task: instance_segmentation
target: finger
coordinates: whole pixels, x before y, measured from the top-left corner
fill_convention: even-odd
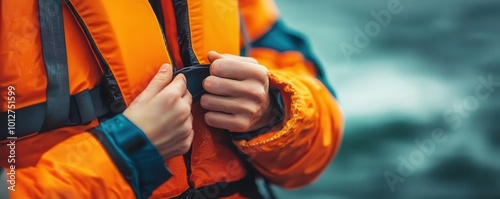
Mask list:
[[[180,98],[185,95],[187,91],[187,87],[186,85],[187,81],[184,75],[182,74],[178,74],[171,83],[162,90],[159,94],[162,97],[170,99],[176,99]]]
[[[256,88],[250,83],[248,83],[252,81],[241,81],[214,76],[212,75],[204,79],[202,83],[203,88],[209,93],[218,95],[227,96],[231,96],[235,97],[245,95],[252,94]]]
[[[223,58],[225,57],[223,55],[218,53],[215,51],[209,51],[207,55],[208,59],[210,62],[211,63],[218,59]]]
[[[235,55],[229,54],[221,54],[215,51],[209,51],[208,56],[208,58],[211,63],[218,59],[224,58],[228,58],[237,60],[245,62],[254,63],[256,63],[257,65],[258,61],[257,60],[251,57],[247,57]]]
[[[232,79],[238,80],[253,79],[257,79],[261,81],[266,81],[268,78],[268,71],[265,67],[258,64],[246,62],[241,61],[233,59],[217,59],[212,63],[210,67],[210,71],[211,75]]]
[[[229,54],[223,54],[224,57],[233,59],[241,61],[246,62],[257,64],[258,64],[258,62],[255,58],[249,57],[240,56]]]
[[[238,99],[209,94],[206,94],[201,97],[200,101],[200,105],[205,109],[211,111],[221,112],[235,114],[246,114],[251,115],[257,111],[256,106],[252,106],[253,103],[249,102],[245,102],[244,99]]]
[[[218,112],[210,111],[205,114],[204,118],[207,125],[217,128],[229,130],[231,132],[245,132],[248,128],[248,122],[243,118],[239,117],[235,117],[235,115],[233,114]]]
[[[143,100],[150,100],[171,82],[172,74],[172,69],[170,65],[168,64],[163,64],[160,68],[156,75],[153,78],[145,89],[145,90],[135,99],[140,101]]]

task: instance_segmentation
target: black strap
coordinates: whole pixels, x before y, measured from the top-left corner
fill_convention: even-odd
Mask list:
[[[39,12],[39,16],[41,36],[42,51],[43,59],[45,64],[47,80],[45,121],[43,123],[42,130],[51,129],[62,126],[67,122],[70,110],[70,99],[68,73],[66,49],[62,8],[62,2],[58,0],[38,0]]]
[[[189,22],[189,18],[188,1],[186,0],[178,0],[176,1],[170,1],[172,2],[175,14],[177,29],[178,40],[180,52],[179,51],[184,66],[198,65],[199,61],[196,56],[193,49],[192,43],[191,30]]]
[[[236,181],[230,182],[220,182],[213,184],[197,188],[191,188],[185,191],[180,195],[173,199],[185,199],[190,198],[194,199],[199,198],[220,198],[232,196],[238,194],[246,198],[259,199],[263,199],[263,196],[260,194],[254,178],[247,176],[242,179]]]
[[[95,88],[90,90],[85,90],[71,97],[70,110],[70,116],[68,121],[65,125],[78,125],[85,124],[110,112],[108,100],[103,97],[103,92],[104,92],[102,87],[99,86]]]
[[[45,111],[47,107],[47,103],[45,102],[15,110],[16,128],[16,136],[20,137],[29,135],[33,133],[47,131],[67,126],[79,125],[88,123],[95,119],[100,117],[110,112],[108,100],[103,97],[103,90],[100,86],[89,90],[83,91],[70,97],[69,116],[65,119],[65,123],[60,126],[55,126],[51,128],[47,128],[42,131],[40,129],[45,118]],[[6,112],[0,112],[0,121],[7,121],[8,113]],[[0,140],[6,139],[9,135],[6,131],[2,131],[2,136]],[[0,124],[2,130],[7,129],[7,122],[1,123]]]
[[[210,76],[210,70],[209,65],[196,65],[192,66],[188,66],[176,71],[173,75],[174,77],[179,74],[181,73],[185,75],[187,82],[187,88],[191,94],[194,102],[198,101],[201,97],[202,95],[206,93],[206,92],[203,87],[202,83],[205,78],[209,76]]]

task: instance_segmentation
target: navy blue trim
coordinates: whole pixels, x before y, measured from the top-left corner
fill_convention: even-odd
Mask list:
[[[152,8],[157,18],[159,24],[162,30],[164,40],[166,40],[165,35],[163,31],[164,31],[164,24],[163,11],[162,7],[161,0],[149,0],[150,5]]]
[[[302,53],[306,59],[310,61],[315,65],[318,72],[317,77],[328,89],[333,96],[336,97],[334,90],[330,85],[324,74],[324,71],[322,66],[316,57],[313,53],[307,41],[303,35],[297,32],[291,30],[287,28],[285,24],[279,19],[266,34],[257,40],[253,42],[251,46],[257,48],[270,48],[276,50],[280,52],[291,51],[297,51]]]
[[[248,141],[258,136],[267,132],[268,132],[279,124],[284,120],[284,114],[285,110],[281,95],[279,89],[271,86],[270,85],[269,92],[271,98],[271,102],[274,106],[274,107],[278,109],[273,109],[273,113],[275,116],[274,120],[272,121],[267,125],[253,131],[243,133],[235,132],[230,133],[230,136],[235,140],[244,140]]]
[[[180,54],[182,61],[184,66],[198,65],[199,63],[193,50],[191,38],[191,33],[188,12],[188,4],[187,0],[179,0],[175,1],[172,1],[173,6],[176,18],[177,31]]]
[[[121,113],[114,117],[103,122],[90,132],[99,140],[110,156],[113,161],[136,194],[137,198],[148,198],[156,188],[168,180],[173,175],[164,164],[163,159],[154,146],[142,131],[125,117]]]

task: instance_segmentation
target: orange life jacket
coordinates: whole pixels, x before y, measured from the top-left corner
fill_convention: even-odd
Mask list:
[[[104,118],[123,111],[147,85],[163,63],[169,63],[179,70],[187,66],[209,64],[206,54],[210,49],[221,53],[238,54],[243,43],[240,20],[244,21],[248,39],[254,41],[273,28],[278,16],[272,1],[260,0],[88,0],[63,0],[62,11],[63,34],[57,34],[57,24],[46,23],[45,19],[53,17],[53,9],[57,9],[58,3],[45,5],[48,11],[39,13],[39,0],[9,1],[0,1],[0,109],[2,121],[8,120],[8,110],[16,111],[16,131],[28,133],[11,135],[16,138],[16,169],[24,170],[23,174],[28,175],[40,165],[51,166],[51,162],[72,163],[67,168],[83,172],[81,180],[86,179],[94,183],[107,182],[117,186],[109,187],[108,195],[114,195],[120,191],[132,198],[133,194],[119,177],[119,172],[110,165],[105,171],[91,168],[83,162],[91,157],[80,157],[82,151],[89,150],[87,144],[99,144],[87,133],[81,133],[100,124],[97,118]],[[285,109],[284,127],[250,140],[232,140],[227,132],[207,126],[203,120],[204,110],[197,101],[192,106],[194,135],[191,152],[184,156],[175,157],[165,162],[174,176],[155,190],[151,198],[183,197],[195,192],[201,192],[208,197],[255,197],[247,194],[243,190],[256,188],[246,186],[251,173],[244,159],[237,151],[255,155],[252,167],[278,185],[293,188],[312,182],[325,168],[338,149],[343,123],[341,112],[336,101],[317,77],[319,71],[307,56],[295,50],[279,50],[256,45],[250,54],[270,69],[270,84],[280,89]],[[96,147],[84,154],[93,154],[101,165],[110,161],[101,147]],[[6,168],[10,165],[3,156],[10,152],[4,141],[0,141],[1,166]],[[3,121],[0,125],[2,139],[9,135],[8,126]],[[110,176],[99,176],[102,181],[86,178],[88,173],[101,174],[101,172]],[[9,103],[8,88],[15,88],[15,103]],[[65,45],[65,51],[51,51],[51,45]],[[300,48],[304,48],[302,41],[293,36],[285,35],[298,43]],[[75,137],[89,140],[85,143],[73,141]],[[60,70],[63,62],[67,65],[67,70]],[[89,196],[97,192],[82,190]],[[67,73],[67,81],[59,75]]]
[[[240,42],[238,2],[229,0],[212,0],[156,1],[155,11],[147,0],[124,1],[118,2],[106,0],[67,0],[63,4],[64,35],[66,48],[69,85],[69,95],[77,96],[75,104],[82,93],[88,93],[100,85],[106,85],[106,89],[111,96],[111,111],[120,112],[146,87],[162,63],[169,63],[179,69],[185,66],[200,64],[210,64],[205,53],[213,49],[221,53],[239,54]],[[24,15],[21,21],[13,21],[7,25],[13,32],[3,32],[2,41],[13,42],[8,48],[2,48],[2,57],[9,57],[0,61],[2,66],[10,65],[2,68],[0,89],[5,92],[10,85],[16,88],[17,123],[26,126],[33,126],[31,119],[39,116],[30,111],[23,115],[23,111],[43,103],[46,107],[47,89],[56,89],[62,87],[49,88],[42,50],[43,42],[36,32],[39,31],[39,15],[36,1],[32,0],[9,4],[2,4],[2,15]],[[155,192],[153,196],[168,197],[179,195],[189,188],[197,188],[221,182],[230,182],[242,179],[247,172],[242,161],[234,151],[229,135],[221,130],[208,127],[203,121],[204,111],[198,103],[194,103],[193,108],[195,136],[191,156],[173,158],[166,163],[175,176]],[[48,148],[56,142],[48,141],[58,131],[50,129],[48,132],[30,131],[31,143],[37,143],[38,153],[43,154],[43,148]],[[14,13],[7,6],[27,7],[27,13]],[[31,161],[19,159],[21,167],[35,164],[36,157]],[[2,113],[8,110],[6,99],[2,98]],[[226,165],[231,165],[234,171],[227,171]],[[190,163],[190,168],[186,169],[186,161]],[[72,125],[84,125],[79,122]],[[59,5],[54,3],[54,9]]]

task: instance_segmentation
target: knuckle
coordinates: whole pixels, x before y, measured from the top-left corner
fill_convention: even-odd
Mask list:
[[[257,103],[262,103],[266,98],[267,92],[263,89],[265,88],[254,88],[256,89],[251,89],[249,94],[255,99]]]
[[[192,130],[193,125],[192,124],[194,119],[192,114],[190,114],[188,120],[189,125]]]
[[[211,126],[213,125],[213,124],[210,112],[208,112],[204,115],[204,119],[205,123],[206,123]]]
[[[192,100],[192,94],[188,91],[189,92],[185,92],[187,93],[185,94],[187,98],[187,99]],[[187,89],[187,88],[186,87],[186,89]]]
[[[252,103],[246,103],[242,108],[245,114],[248,115],[252,116],[256,114],[258,112],[258,108],[256,104]]]
[[[249,127],[249,121],[248,123],[247,119],[239,119],[234,122],[234,130],[237,132],[245,132]]]
[[[182,95],[181,91],[180,91],[176,89],[169,89],[167,93],[166,91],[167,96],[166,97],[174,99],[177,99],[182,97]]]
[[[191,143],[187,144],[187,142],[184,143],[183,142],[179,148],[179,154],[180,152],[179,156],[180,155],[187,153],[189,150],[191,145],[189,144]]]
[[[207,124],[211,126],[217,126],[217,123],[215,119],[214,118],[213,114],[212,114],[209,112],[208,112],[204,115],[204,119]]]
[[[164,83],[168,81],[167,75],[163,74],[158,73],[160,74],[155,75],[152,80],[151,83],[151,84],[160,83]]]
[[[252,57],[247,57],[247,58],[250,62],[257,63],[258,63],[257,59],[256,59]]]
[[[260,67],[259,72],[259,76],[258,76],[260,81],[265,82],[267,82],[269,77],[269,71],[266,67],[259,65],[260,66],[259,69]]]
[[[224,60],[221,59],[217,59],[219,60],[216,60],[211,64],[210,69],[210,73],[213,74],[218,74],[221,70],[222,64],[220,63]]]
[[[190,135],[191,137],[192,131],[192,126],[186,122],[180,126],[178,130],[178,135],[182,141],[183,140],[189,139]]]
[[[178,110],[180,113],[183,119],[188,118],[191,113],[191,106],[186,103],[181,103],[177,105],[179,107]]]
[[[254,95],[255,90],[254,86],[248,85],[250,86],[248,86],[241,88],[241,92],[245,93],[245,94],[250,96],[253,97]]]
[[[203,108],[208,109],[206,108],[210,108],[210,100],[208,95],[203,95],[200,99],[200,104]]]
[[[215,88],[215,77],[213,76],[209,76],[206,78],[205,79],[203,83],[203,86],[205,90],[214,90]]]

